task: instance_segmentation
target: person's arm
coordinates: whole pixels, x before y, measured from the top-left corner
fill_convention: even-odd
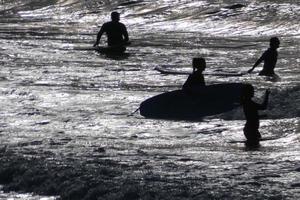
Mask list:
[[[202,73],[201,81],[203,86],[207,85],[205,83],[205,79]]]
[[[102,36],[104,32],[104,25],[103,25],[97,35],[97,37],[96,41],[93,46],[96,47],[99,43]]]
[[[126,26],[124,25],[123,29],[124,41],[125,42],[127,43],[129,40],[129,38]]]
[[[256,62],[253,67],[249,70],[248,69],[248,73],[251,73],[255,68],[256,67],[263,61],[265,57],[265,52]]]
[[[190,74],[187,79],[184,84],[183,83],[182,89],[186,89],[190,87],[191,85],[191,81],[192,79]]]
[[[265,110],[267,107],[269,98],[270,90],[266,90],[265,95],[265,96],[264,100],[262,104],[259,104],[258,109],[261,110]]]

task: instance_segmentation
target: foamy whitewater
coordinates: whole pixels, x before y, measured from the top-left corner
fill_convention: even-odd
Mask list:
[[[124,0],[0,0],[0,9],[0,179],[0,199],[34,200],[65,199],[77,200],[115,199],[206,199],[284,199],[292,200],[300,199],[300,128],[299,124],[300,108],[300,23],[300,2],[293,0],[275,0],[271,1],[241,0],[143,0],[130,1]],[[261,113],[267,115],[261,122],[260,133],[273,139],[261,142],[261,149],[247,152],[243,143],[231,143],[244,140],[243,130],[245,119],[241,108],[195,121],[186,121],[146,119],[137,112],[132,114],[144,100],[160,93],[180,89],[188,75],[164,75],[154,69],[158,67],[185,72],[192,71],[192,57],[205,57],[207,64],[205,80],[207,85],[218,83],[251,83],[255,88],[255,101],[261,102],[265,89],[271,89],[269,108]],[[108,57],[91,50],[96,38],[96,34],[103,23],[110,20],[111,11],[121,12],[121,20],[127,27],[132,45],[127,48],[126,56]],[[276,80],[257,75],[263,65],[258,66],[253,73],[240,76],[215,76],[214,73],[243,73],[250,69],[258,58],[269,47],[269,39],[274,36],[279,37],[281,44],[278,50],[279,58],[274,72],[279,76]],[[106,38],[102,37],[101,44],[105,45]]]

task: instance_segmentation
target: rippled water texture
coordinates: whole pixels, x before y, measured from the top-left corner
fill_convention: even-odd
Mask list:
[[[291,0],[273,1],[228,0],[218,1],[166,0],[109,1],[87,0],[1,0],[0,5],[0,145],[0,182],[2,191],[15,191],[19,193],[0,193],[0,199],[39,199],[43,197],[24,194],[32,192],[37,195],[59,196],[63,199],[238,199],[300,199],[300,155],[299,151],[300,75],[299,63],[300,43],[300,3]],[[181,88],[187,75],[164,75],[153,69],[158,67],[190,73],[192,57],[206,57],[207,65],[205,80],[207,84],[237,82],[254,84],[256,100],[261,103],[264,89],[271,88],[269,109],[261,113],[267,115],[261,122],[260,134],[273,139],[261,142],[261,148],[256,151],[247,151],[242,143],[230,142],[244,140],[243,127],[245,122],[241,107],[229,112],[195,121],[174,121],[147,119],[134,112],[142,101],[157,94]],[[101,24],[109,19],[109,13],[114,10],[121,12],[121,21],[127,25],[132,45],[128,47],[126,56],[108,57],[90,50]],[[252,73],[241,76],[217,76],[213,74],[245,73],[268,46],[268,39],[277,35],[281,41],[277,65],[275,70],[279,77],[275,80],[257,76],[260,66]]]

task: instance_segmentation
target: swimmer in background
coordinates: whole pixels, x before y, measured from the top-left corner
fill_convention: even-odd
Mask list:
[[[258,110],[265,110],[267,107],[270,91],[266,89],[264,100],[262,104],[259,104],[253,101],[252,98],[254,95],[254,90],[253,86],[249,84],[245,84],[242,89],[241,100],[246,120],[246,122],[245,126],[243,130],[246,138],[246,147],[253,148],[258,148],[259,146],[259,140],[261,139],[261,135],[258,129],[259,129],[259,117]]]
[[[204,58],[193,58],[192,64],[193,68],[193,73],[189,75],[188,79],[187,79],[182,88],[184,90],[188,90],[194,88],[205,86],[205,82],[203,74],[204,69],[205,71],[206,66],[206,62]]]
[[[277,49],[279,48],[280,42],[278,38],[276,37],[272,37],[270,40],[270,48],[265,51],[262,55],[256,62],[253,67],[249,70],[248,69],[248,73],[250,73],[263,61],[264,63],[262,71],[260,71],[259,75],[270,76],[274,76],[275,74],[274,69],[276,65],[277,61],[278,54]]]
[[[98,46],[98,45],[103,34],[106,33],[107,37],[107,42],[108,46],[120,46],[127,45],[129,42],[129,38],[126,26],[122,23],[118,22],[120,21],[120,14],[117,12],[112,12],[111,15],[111,21],[103,24],[99,32],[98,31],[96,42],[94,43],[94,47]]]

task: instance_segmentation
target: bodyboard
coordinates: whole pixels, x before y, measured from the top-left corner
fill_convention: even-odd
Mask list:
[[[177,90],[160,94],[156,96],[150,98],[142,102],[140,106],[140,114],[145,117],[150,118],[164,119],[187,120],[195,120],[200,119],[204,117],[218,114],[229,111],[239,106],[242,84],[240,83],[230,83],[226,84],[217,84],[206,86],[199,88],[194,88],[188,91],[182,90]]]

